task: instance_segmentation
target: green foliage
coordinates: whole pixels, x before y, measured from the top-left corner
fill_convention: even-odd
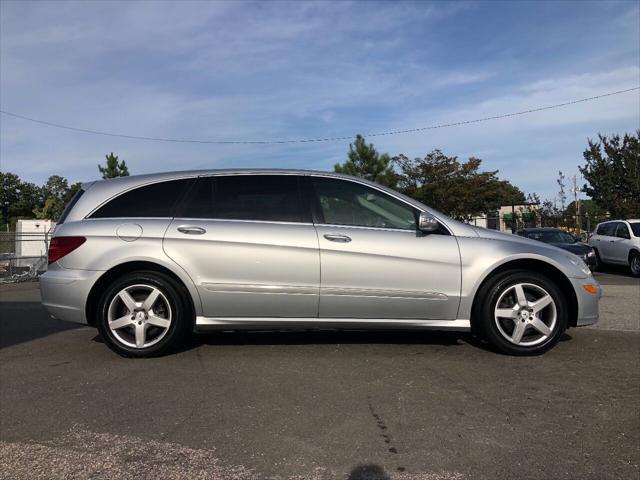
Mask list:
[[[561,210],[564,211],[567,198],[566,191],[565,192],[566,185],[565,180],[566,178],[562,171],[559,171],[558,174],[557,183],[559,187],[558,197],[561,205]]]
[[[623,138],[618,135],[606,136],[598,134],[599,142],[588,141],[588,148],[582,153],[587,164],[579,169],[588,183],[584,186],[584,190],[595,202],[599,207],[609,212],[613,218],[631,218],[640,216],[640,129],[634,134],[625,134]]]
[[[453,217],[463,219],[484,215],[488,212],[496,210],[501,206],[522,203],[526,200],[523,192],[509,182],[498,178],[498,171],[480,171],[481,160],[473,157],[461,164],[456,157],[449,157],[436,149],[423,158],[410,159],[402,154],[393,159],[399,168],[398,183],[400,191],[420,201]]]
[[[32,218],[34,207],[42,204],[44,200],[41,188],[32,183],[22,181],[17,175],[7,172],[0,172],[0,211],[2,217],[0,221],[3,226],[8,223],[12,223],[19,217]]]
[[[1,215],[0,224],[3,228],[9,223],[12,228],[18,218],[31,218],[46,219],[57,221],[66,205],[80,188],[81,184],[78,182],[69,187],[68,182],[65,178],[57,175],[51,176],[41,188],[32,183],[22,181],[17,175],[6,172],[0,172],[0,211]]]
[[[62,213],[66,204],[70,199],[70,190],[68,182],[65,178],[58,175],[54,175],[49,177],[46,183],[42,188],[42,192],[44,199],[44,204],[33,207],[33,212],[37,219],[50,219],[56,221]],[[74,186],[77,192],[79,184]]]
[[[129,176],[128,168],[124,160],[120,162],[118,161],[118,157],[111,152],[109,155],[105,155],[106,161],[105,167],[98,165],[99,172],[101,173],[103,179],[113,178],[125,176]]]
[[[397,182],[390,156],[386,153],[380,155],[372,144],[367,145],[363,136],[357,135],[354,143],[349,145],[348,160],[342,164],[337,164],[333,167],[335,172],[361,177],[380,184],[394,188]]]

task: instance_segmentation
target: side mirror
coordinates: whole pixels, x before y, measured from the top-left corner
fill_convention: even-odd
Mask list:
[[[430,214],[426,212],[421,212],[419,216],[418,223],[418,229],[423,232],[428,233],[436,232],[439,228],[439,224],[435,217]]]

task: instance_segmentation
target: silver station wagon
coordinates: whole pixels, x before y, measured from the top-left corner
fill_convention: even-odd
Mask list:
[[[40,281],[43,304],[53,317],[97,327],[107,344],[122,356],[139,357],[158,355],[171,350],[193,332],[212,330],[307,328],[364,329],[431,329],[473,331],[500,352],[517,355],[541,354],[556,344],[567,328],[596,323],[601,289],[581,259],[565,250],[521,237],[474,227],[454,220],[404,195],[363,179],[323,172],[276,170],[213,170],[132,176],[85,184],[67,207],[55,229],[49,251],[49,268]]]

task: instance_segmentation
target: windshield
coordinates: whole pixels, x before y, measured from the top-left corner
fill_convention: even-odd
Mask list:
[[[550,231],[537,231],[527,232],[526,236],[529,238],[544,242],[545,243],[560,243],[562,244],[575,243],[575,239],[569,234],[563,231],[557,230]]]
[[[635,237],[640,237],[640,222],[635,222],[631,223],[631,221],[629,224],[631,227],[632,232]]]

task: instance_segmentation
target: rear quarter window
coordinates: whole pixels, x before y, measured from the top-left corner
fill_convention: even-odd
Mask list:
[[[614,236],[615,226],[616,228],[616,223],[614,222],[609,222],[611,223],[606,223],[599,225],[596,231],[596,234],[606,236]]]
[[[172,217],[177,203],[193,179],[181,179],[155,183],[135,188],[123,193],[109,201],[91,214],[90,218],[152,217]]]
[[[69,202],[65,207],[61,215],[56,223],[61,225],[66,219],[80,198],[84,193],[84,189],[79,189]]]

